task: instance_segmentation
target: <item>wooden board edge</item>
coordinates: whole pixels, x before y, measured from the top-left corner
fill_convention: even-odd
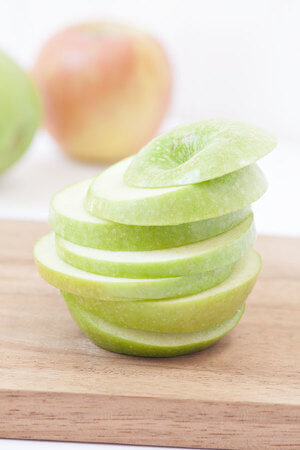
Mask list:
[[[0,438],[7,438],[83,442],[164,446],[244,449],[286,447],[290,449],[300,449],[300,435],[299,431],[300,411],[299,406],[243,403],[228,403],[136,397],[56,393],[57,392],[27,392],[8,390],[0,390]]]

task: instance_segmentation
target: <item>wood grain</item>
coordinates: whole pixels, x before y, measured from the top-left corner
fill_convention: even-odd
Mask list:
[[[264,268],[254,291],[249,298],[245,315],[238,327],[216,345],[201,353],[169,359],[147,359],[117,355],[96,347],[82,334],[70,317],[58,291],[41,280],[34,266],[32,248],[36,239],[48,230],[47,225],[40,223],[1,221],[0,226],[0,437],[133,444],[235,449],[300,448],[300,344],[299,333],[300,311],[300,239],[271,237],[259,237],[257,247],[263,255]]]

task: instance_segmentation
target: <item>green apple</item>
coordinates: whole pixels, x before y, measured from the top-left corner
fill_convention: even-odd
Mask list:
[[[56,253],[54,233],[51,233],[41,238],[36,244],[34,253],[37,266],[41,276],[49,283],[61,290],[75,294],[91,297],[99,297],[103,300],[134,300],[158,299],[184,296],[208,289],[218,284],[228,277],[234,268],[234,263],[206,272],[179,277],[148,279],[140,279],[109,277],[86,272],[69,265],[60,259]]]
[[[144,225],[149,226],[174,225],[217,217],[246,207],[262,196],[267,187],[266,179],[257,165],[253,164],[219,178],[201,183],[187,186],[155,189],[148,189],[129,187],[123,181],[124,174],[133,157],[121,161],[107,169],[91,183],[85,201],[85,207],[89,213],[99,218],[130,225]]]
[[[84,309],[90,311],[104,320],[124,327],[150,331],[169,333],[195,332],[215,326],[231,317],[245,302],[254,285],[261,268],[261,259],[258,253],[252,250],[249,254],[238,261],[233,271],[227,279],[220,284],[206,291],[182,298],[165,300],[117,302],[103,301],[99,298],[80,297],[64,292],[62,294],[66,300],[79,304]]]
[[[154,227],[125,225],[99,219],[87,213],[83,207],[86,194],[91,183],[90,179],[69,186],[56,194],[51,201],[50,210],[50,224],[56,234],[73,243],[89,247],[115,251],[146,251],[176,247],[204,240],[220,234],[229,230],[244,220],[251,212],[249,207],[216,218],[172,226],[162,226]]]
[[[56,250],[59,257],[67,263],[77,268],[89,272],[114,277],[139,278],[152,278],[175,277],[209,271],[235,262],[250,250],[254,242],[256,234],[252,215],[236,227],[222,234],[200,242],[170,249],[133,252],[129,251],[121,252],[89,248],[75,244],[56,235]]]
[[[40,112],[38,96],[31,81],[21,68],[10,59],[4,53],[0,52],[0,173],[15,163],[28,147],[39,124]]]
[[[129,186],[153,188],[184,185],[198,183],[220,177],[253,163],[273,150],[276,144],[276,139],[268,132],[259,127],[251,124],[229,120],[211,119],[177,127],[150,141],[137,155],[132,161],[125,174],[125,181]]]
[[[105,349],[118,353],[138,356],[155,357],[168,357],[181,355],[198,351],[207,348],[226,334],[237,325],[244,311],[244,306],[229,319],[214,327],[201,331],[189,333],[161,333],[124,328],[118,325],[105,321],[98,316],[85,310],[77,303],[70,299],[66,299],[67,305],[73,318],[84,333],[97,345]]]

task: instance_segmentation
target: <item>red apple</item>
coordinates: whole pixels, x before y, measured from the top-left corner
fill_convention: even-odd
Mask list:
[[[89,161],[114,161],[136,152],[153,137],[165,114],[170,99],[171,77],[169,62],[162,48],[155,39],[142,31],[125,25],[110,23],[91,23],[71,27],[59,33],[47,42],[40,52],[34,70],[34,74],[41,91],[45,107],[45,125],[49,131],[67,153],[76,158]]]

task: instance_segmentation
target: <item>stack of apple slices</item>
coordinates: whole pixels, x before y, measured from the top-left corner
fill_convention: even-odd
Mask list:
[[[35,246],[35,257],[41,277],[60,290],[73,317],[85,334],[98,345],[111,351],[142,356],[173,356],[193,352],[208,347],[232,329],[239,321],[243,313],[245,301],[255,282],[261,267],[261,258],[252,248],[255,238],[255,228],[250,205],[263,195],[268,184],[255,161],[271,151],[275,145],[275,139],[268,133],[255,126],[226,120],[207,120],[174,129],[152,141],[134,157],[125,159],[107,169],[97,177],[70,186],[56,194],[51,203],[50,220],[54,233],[44,236]]]

